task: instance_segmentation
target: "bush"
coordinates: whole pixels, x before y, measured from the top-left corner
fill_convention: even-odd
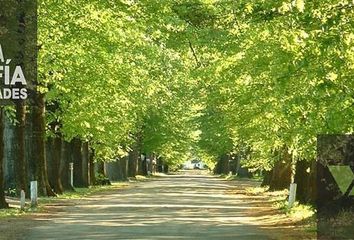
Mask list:
[[[95,184],[93,185],[111,185],[111,183],[109,179],[105,175],[101,174],[97,174],[95,177]]]

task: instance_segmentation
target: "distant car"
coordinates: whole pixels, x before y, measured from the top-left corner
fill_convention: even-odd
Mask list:
[[[206,165],[200,160],[188,160],[190,161],[186,161],[183,165],[183,169],[187,170],[196,169],[206,169]]]

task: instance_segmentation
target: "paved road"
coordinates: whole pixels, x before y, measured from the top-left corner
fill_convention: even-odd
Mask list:
[[[76,205],[63,207],[61,211],[48,219],[40,218],[36,219],[35,227],[28,232],[25,239],[96,239],[214,239],[253,239],[273,239],[267,230],[261,228],[258,224],[255,217],[248,214],[250,204],[236,194],[227,194],[227,192],[235,183],[204,175],[168,175],[152,181],[136,183],[132,188],[114,191],[107,194],[96,195],[86,199]]]

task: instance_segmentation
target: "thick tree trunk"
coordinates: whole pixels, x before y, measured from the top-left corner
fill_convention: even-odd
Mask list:
[[[25,127],[26,109],[25,105],[23,101],[17,101],[16,104],[16,119],[17,121],[15,129],[16,135],[16,140],[14,144],[15,151],[16,155],[15,165],[16,179],[16,191],[19,196],[21,189],[28,193],[27,172],[27,165],[25,155]]]
[[[229,169],[232,173],[233,175],[237,175],[238,172],[240,168],[240,161],[241,157],[240,154],[234,154],[230,156],[230,160],[231,160],[230,162]]]
[[[318,173],[317,162],[318,161],[314,160],[312,161],[311,162],[310,172],[309,183],[309,188],[307,192],[308,198],[308,203],[315,204],[318,199],[317,200],[318,191],[318,187],[317,183]]]
[[[57,136],[55,138],[51,139],[52,143],[51,144],[51,151],[50,151],[52,155],[51,157],[52,161],[52,169],[51,173],[52,177],[51,176],[52,181],[51,182],[55,192],[58,194],[62,194],[64,190],[62,185],[61,178],[61,171],[62,165],[61,161],[62,157],[62,141],[61,137]]]
[[[169,165],[168,164],[164,164],[164,170],[163,168],[164,172],[165,173],[167,173],[165,174],[169,173]]]
[[[296,164],[295,182],[297,185],[296,196],[297,200],[302,203],[306,203],[310,202],[311,198],[311,181],[310,183],[311,175],[310,177],[312,161],[311,163],[311,161],[302,160],[304,161],[298,161]]]
[[[94,160],[95,150],[92,148],[90,148],[89,155],[89,185],[94,185],[95,183],[95,165]]]
[[[268,171],[265,171],[263,176],[263,180],[261,184],[261,186],[269,186],[271,181],[272,174],[272,170]]]
[[[74,191],[74,188],[71,186],[70,181],[70,172],[69,165],[72,161],[71,158],[72,152],[72,148],[71,143],[70,143],[66,141],[62,140],[62,146],[61,161],[62,163],[60,169],[60,176],[62,185],[64,190],[73,191]]]
[[[229,155],[227,154],[223,154],[219,159],[214,169],[214,174],[229,174]]]
[[[37,164],[36,173],[36,179],[38,182],[38,191],[39,195],[48,196],[56,196],[49,184],[47,172],[47,167],[45,149],[45,106],[44,95],[36,91],[34,100],[33,111],[33,127],[34,153],[35,153],[33,157]]]
[[[89,144],[88,142],[84,142],[82,145],[82,182],[84,187],[88,187],[89,185]]]
[[[142,174],[143,176],[147,176],[148,172],[148,162],[147,164],[148,155],[146,155],[142,161]]]
[[[127,180],[128,176],[128,156],[126,156],[120,159],[121,164],[122,178],[123,180]]]
[[[106,176],[105,163],[103,161],[99,161],[98,163],[97,161],[97,173],[101,175]]]
[[[0,208],[7,208],[8,206],[8,205],[5,199],[4,188],[4,171],[3,167],[4,159],[4,124],[3,109],[1,106],[0,111]]]
[[[72,143],[73,153],[72,157],[73,161],[74,175],[74,186],[77,187],[85,187],[83,180],[83,169],[82,142],[80,139],[76,138],[75,138],[70,142]]]
[[[276,162],[272,170],[272,174],[270,182],[270,189],[271,191],[276,190],[282,190],[288,188],[289,188],[290,184],[292,180],[292,156],[288,153],[287,149],[283,149],[280,156],[281,159]]]
[[[137,150],[136,144],[134,144],[133,149],[129,152],[129,156],[128,159],[129,159],[128,164],[128,177],[135,177],[137,174],[138,161],[139,153]]]

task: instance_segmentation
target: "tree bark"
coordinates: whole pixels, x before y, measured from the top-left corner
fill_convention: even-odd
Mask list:
[[[269,186],[271,181],[272,171],[272,170],[268,171],[265,171],[263,176],[263,180],[261,184],[262,187],[267,186]]]
[[[62,157],[62,141],[61,137],[57,136],[51,140],[52,142],[51,147],[52,145],[51,151],[50,151],[52,155],[52,172],[51,170],[52,176],[52,185],[54,189],[54,191],[58,194],[62,194],[64,190],[62,185],[61,178],[61,171],[62,165],[61,161]]]
[[[73,191],[74,191],[74,188],[71,186],[70,181],[70,177],[69,172],[70,174],[69,165],[71,162],[72,149],[71,148],[71,143],[70,143],[66,141],[62,140],[62,146],[61,161],[62,163],[60,169],[60,176],[62,185],[64,190]]]
[[[288,188],[289,188],[292,178],[292,157],[288,152],[286,148],[280,152],[280,158],[275,164],[272,170],[272,175],[270,181],[270,189],[271,191],[278,190],[282,190]]]
[[[16,101],[16,119],[17,121],[15,129],[16,139],[14,146],[16,155],[15,165],[16,179],[16,191],[19,196],[21,189],[28,193],[27,172],[27,165],[25,155],[25,129],[26,109],[24,101]]]
[[[219,159],[214,169],[214,174],[229,174],[229,155],[227,154],[223,154]]]
[[[311,168],[312,162],[310,161],[303,160],[297,162],[296,165],[295,183],[297,184],[297,200],[302,203],[309,203],[311,199],[311,193],[310,195],[311,189]]]
[[[106,176],[105,163],[103,161],[99,161],[98,163],[97,161],[97,170],[98,174],[100,174],[104,176]]]
[[[47,172],[47,167],[45,149],[45,105],[44,94],[37,92],[35,92],[33,108],[33,126],[34,154],[33,158],[36,163],[36,179],[38,182],[38,194],[44,196],[56,196],[49,184]]]
[[[5,199],[4,186],[4,171],[3,167],[4,157],[4,124],[3,109],[1,106],[0,111],[0,208],[8,208],[8,205]]]
[[[128,176],[128,156],[126,156],[120,159],[121,164],[122,176],[122,178],[123,180],[127,180]]]
[[[90,148],[89,155],[89,185],[94,185],[95,183],[95,165],[94,160],[95,150],[92,148]]]
[[[137,175],[138,159],[139,152],[138,152],[136,144],[134,144],[131,151],[129,153],[128,160],[128,177],[135,177]]]
[[[73,156],[73,160],[74,166],[73,164],[74,170],[74,186],[77,187],[85,187],[83,180],[83,169],[82,142],[79,138],[75,138],[71,141],[73,149],[73,153],[72,158]]]
[[[82,179],[83,187],[88,187],[89,185],[89,144],[88,142],[84,142],[82,145]]]

